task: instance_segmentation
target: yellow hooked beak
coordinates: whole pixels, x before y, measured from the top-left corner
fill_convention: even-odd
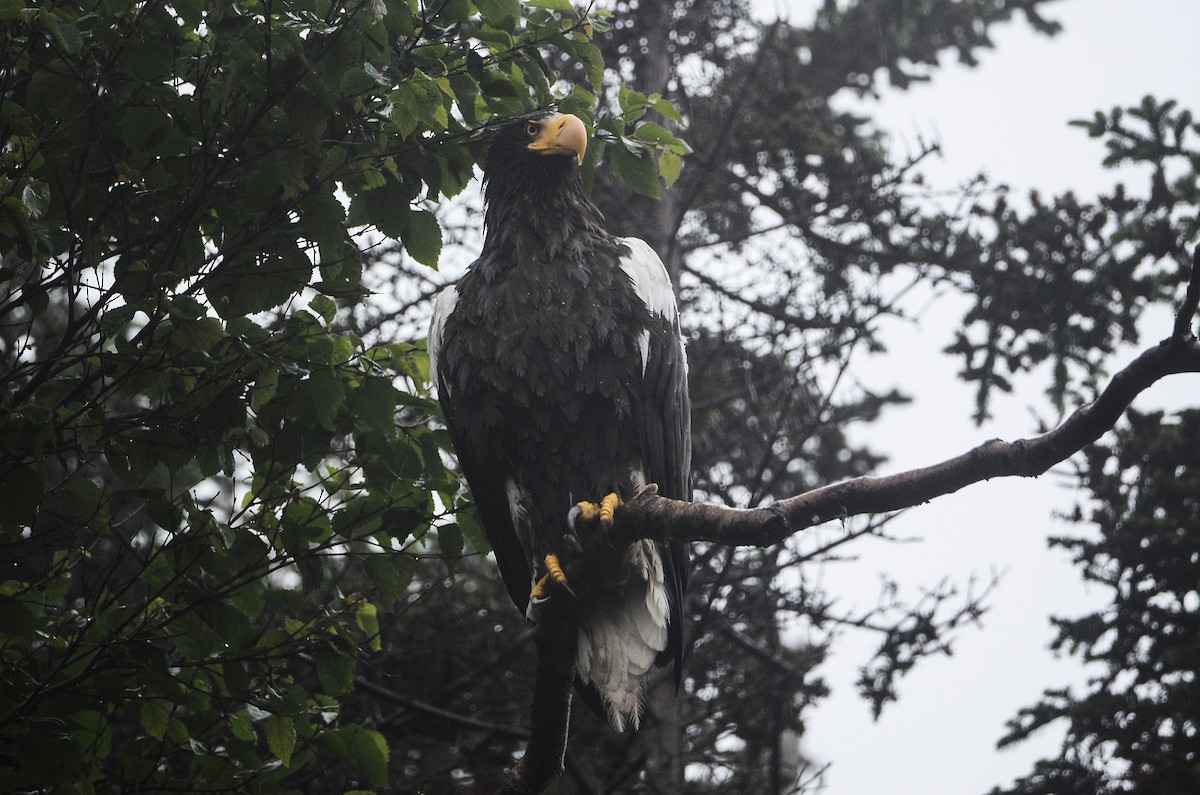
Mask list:
[[[581,166],[583,162],[587,143],[587,131],[582,121],[573,114],[560,114],[547,118],[539,123],[541,130],[533,141],[527,145],[527,149],[543,155],[574,155]]]

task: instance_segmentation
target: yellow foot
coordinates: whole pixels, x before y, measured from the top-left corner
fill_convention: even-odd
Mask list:
[[[548,573],[537,581],[530,593],[530,600],[536,602],[544,600],[547,596],[547,590],[551,581],[560,585],[570,591],[566,576],[557,557],[553,554],[547,554],[544,561]]]
[[[573,525],[576,521],[580,521],[586,524],[593,522],[600,517],[600,506],[594,503],[586,501],[583,501],[576,504],[568,516]]]
[[[608,528],[613,526],[615,514],[624,504],[616,493],[610,493],[602,499],[599,504],[585,501],[579,502],[573,507],[568,516],[568,521],[573,532],[577,532],[580,526],[586,526],[594,523],[598,520]]]
[[[616,493],[610,493],[602,499],[599,509],[599,517],[601,522],[609,528],[613,526],[616,511],[624,505]]]

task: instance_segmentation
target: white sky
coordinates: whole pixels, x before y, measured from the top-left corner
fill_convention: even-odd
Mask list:
[[[1063,733],[1052,727],[1033,741],[1001,752],[994,749],[1006,721],[1048,687],[1082,683],[1085,676],[1077,661],[1055,659],[1047,648],[1053,634],[1048,615],[1074,616],[1108,601],[1106,589],[1087,589],[1063,552],[1047,550],[1046,536],[1079,530],[1051,518],[1074,505],[1069,480],[1052,473],[1036,481],[996,481],[977,485],[912,511],[897,522],[897,532],[923,537],[923,543],[859,545],[857,562],[825,568],[823,581],[841,604],[873,606],[883,571],[913,590],[949,574],[964,583],[973,574],[985,581],[994,570],[1005,572],[982,627],[963,629],[951,658],[927,659],[899,683],[901,699],[873,723],[868,705],[856,696],[853,681],[877,639],[842,637],[830,662],[819,671],[834,690],[809,721],[804,751],[813,758],[834,763],[825,778],[829,795],[967,795],[985,792],[1031,771],[1034,760],[1055,755]],[[1061,0],[1045,12],[1066,26],[1054,39],[1036,35],[1022,21],[994,30],[995,51],[980,51],[980,67],[968,70],[950,57],[932,82],[867,105],[902,153],[921,136],[940,139],[944,158],[925,170],[933,185],[953,187],[981,170],[1019,190],[1036,188],[1049,195],[1069,189],[1086,198],[1113,185],[1118,176],[1101,168],[1102,145],[1066,122],[1112,106],[1136,104],[1147,92],[1200,112],[1200,3],[1190,0]],[[858,362],[857,375],[874,388],[897,384],[915,396],[915,405],[892,410],[867,432],[871,444],[893,456],[881,475],[945,459],[991,437],[1014,439],[1037,432],[1031,411],[1053,416],[1042,397],[1045,377],[1019,380],[1016,394],[993,405],[994,419],[977,429],[967,421],[973,406],[971,389],[954,379],[955,363],[939,355],[958,316],[949,305],[925,316],[919,327],[896,324],[887,331],[892,354]],[[1141,409],[1186,405],[1200,390],[1200,376],[1188,374],[1158,385],[1134,404]],[[814,0],[759,0],[766,13],[783,13],[799,24],[811,18]],[[1168,334],[1170,318],[1158,315],[1143,329],[1147,343]],[[1140,195],[1143,183],[1134,173],[1119,175]],[[840,533],[834,524],[813,532]]]

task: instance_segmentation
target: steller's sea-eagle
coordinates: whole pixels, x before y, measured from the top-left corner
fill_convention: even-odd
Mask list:
[[[538,600],[558,587],[545,579],[581,511],[592,517],[598,508],[587,500],[603,497],[603,521],[611,522],[613,504],[654,483],[664,497],[690,498],[690,406],[686,381],[687,367],[672,284],[660,259],[643,240],[610,235],[600,211],[584,194],[580,172],[588,136],[583,123],[573,115],[541,110],[503,123],[493,132],[484,164],[485,238],[481,254],[460,281],[437,298],[429,339],[431,373],[461,465],[511,599],[535,621]],[[588,593],[582,603],[576,655],[576,683],[587,702],[604,713],[617,730],[640,725],[643,683],[652,666],[674,664],[677,684],[682,654],[681,611],[686,559],[681,544],[642,540],[625,550],[620,575]]]

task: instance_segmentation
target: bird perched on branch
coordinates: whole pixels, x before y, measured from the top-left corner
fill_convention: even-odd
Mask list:
[[[644,241],[610,235],[598,208],[585,196],[580,174],[588,136],[583,123],[573,115],[541,110],[504,123],[493,132],[484,165],[485,239],[481,254],[457,285],[446,289],[437,299],[429,339],[431,371],[458,456],[510,596],[534,620],[542,598],[573,598],[557,560],[577,539],[576,532],[597,514],[610,528],[614,509],[650,483],[666,497],[689,499],[690,407],[686,382],[687,367],[671,281],[660,259]],[[643,682],[653,665],[674,665],[677,684],[683,645],[680,632],[685,555],[681,545],[641,540],[625,549],[614,577],[582,598],[576,657],[576,684],[585,699],[619,730],[640,725]]]

